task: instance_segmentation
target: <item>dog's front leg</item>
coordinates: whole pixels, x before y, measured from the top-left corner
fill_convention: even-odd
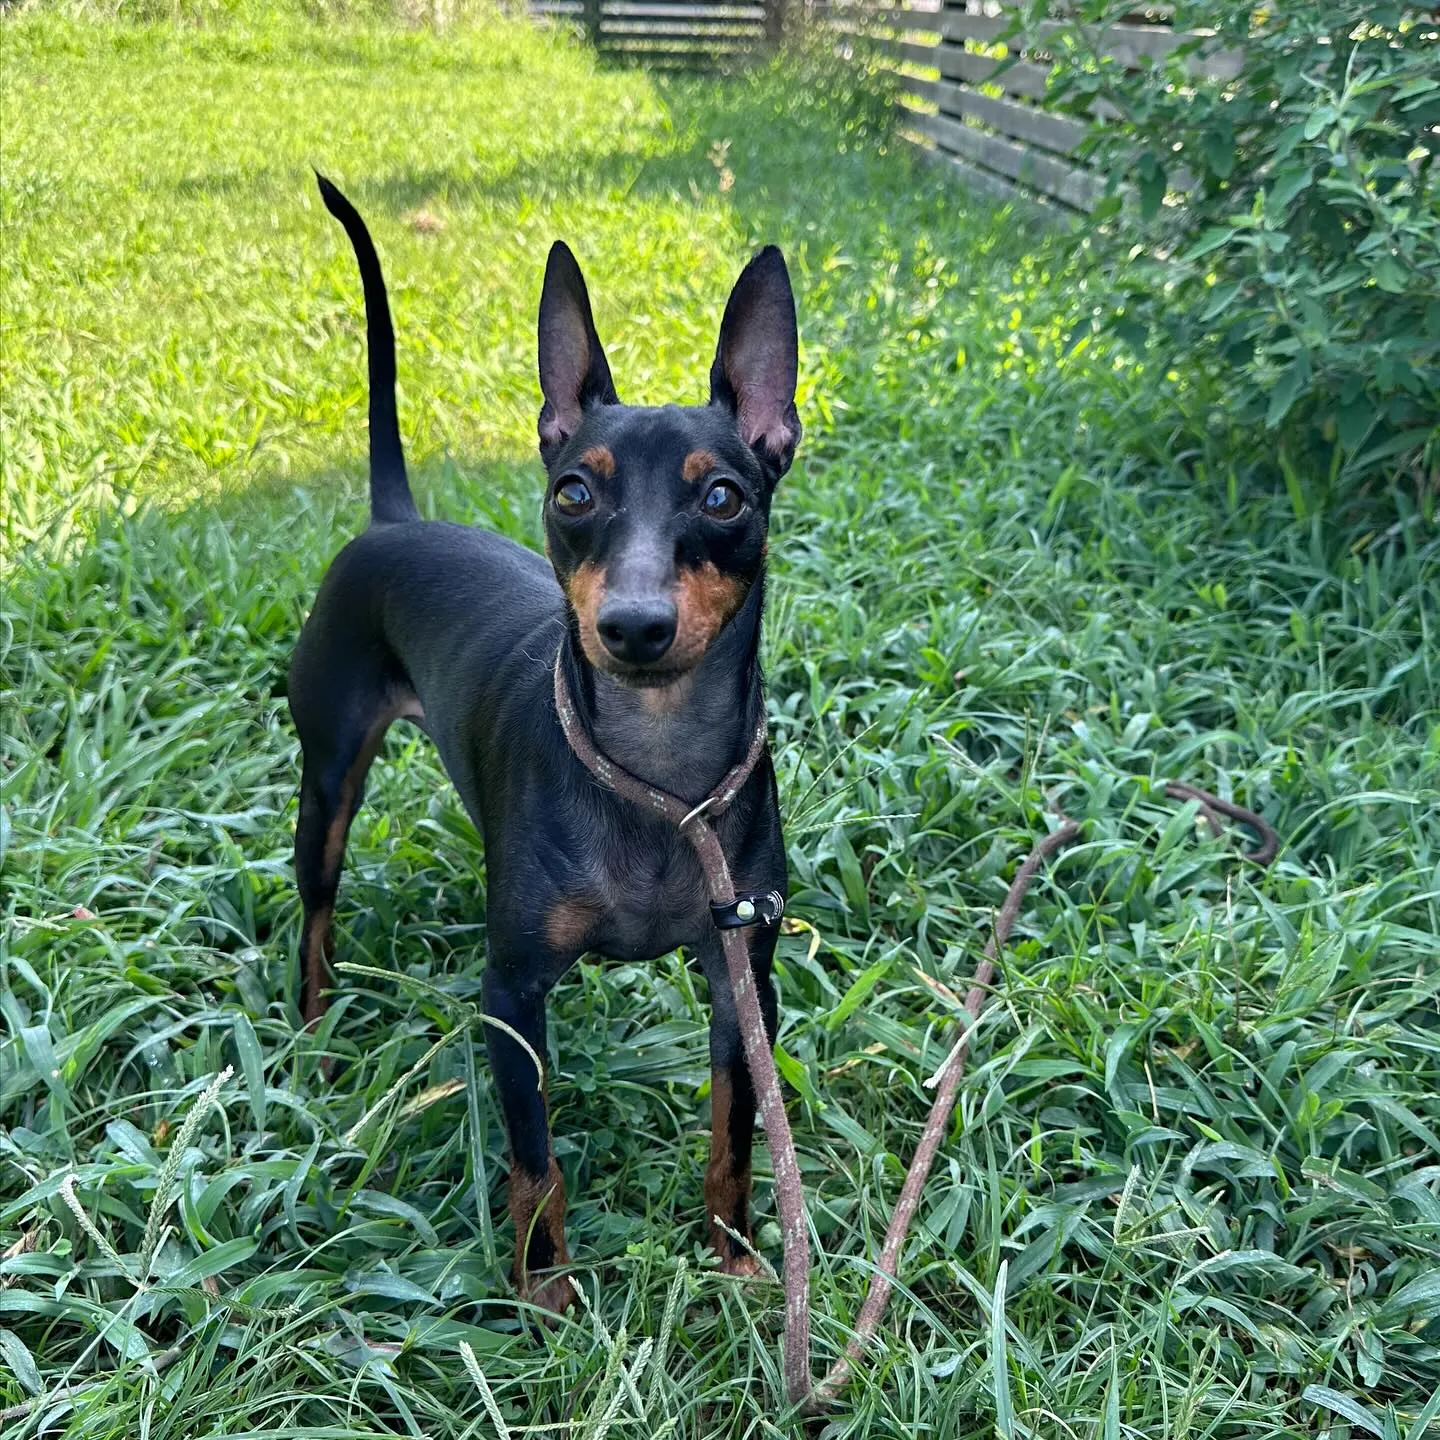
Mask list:
[[[754,1274],[759,1267],[752,1253],[729,1232],[733,1231],[749,1243],[752,1238],[749,1210],[756,1099],[744,1051],[726,962],[717,930],[697,950],[710,989],[712,1012],[710,1035],[711,1071],[711,1143],[704,1190],[710,1244],[720,1257],[722,1273],[743,1276]],[[745,931],[760,1004],[770,1044],[774,1043],[778,1021],[777,1000],[771,974],[777,931],[774,927],[756,926]]]
[[[492,1073],[500,1101],[512,1158],[509,1186],[509,1209],[516,1231],[514,1278],[522,1297],[553,1311],[563,1311],[573,1299],[568,1277],[554,1272],[568,1261],[564,1229],[566,1199],[563,1179],[552,1153],[549,1128],[545,1004],[549,987],[532,976],[517,977],[492,955],[484,977],[485,1012],[524,1038],[533,1051],[533,1056],[510,1034],[494,1025],[486,1026]]]

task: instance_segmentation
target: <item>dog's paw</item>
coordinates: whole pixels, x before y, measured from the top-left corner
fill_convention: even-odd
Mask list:
[[[719,1271],[723,1275],[744,1279],[753,1278],[762,1272],[762,1265],[755,1256],[747,1252],[722,1257]]]
[[[557,1316],[562,1315],[575,1304],[575,1291],[567,1274],[532,1279],[521,1288],[521,1298],[542,1310]]]

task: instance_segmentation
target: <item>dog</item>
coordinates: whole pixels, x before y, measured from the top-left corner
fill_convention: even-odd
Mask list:
[[[390,724],[407,718],[429,735],[483,840],[486,868],[484,1005],[489,1056],[512,1158],[507,1199],[516,1234],[514,1278],[522,1298],[554,1312],[569,1304],[564,1182],[551,1150],[547,1087],[546,994],[583,953],[643,962],[683,947],[698,960],[710,988],[711,1148],[703,1186],[711,1242],[727,1275],[754,1273],[749,1212],[755,1101],[706,875],[676,825],[599,785],[562,728],[556,695],[569,695],[585,745],[647,784],[698,807],[752,750],[752,766],[713,823],[738,892],[774,898],[750,927],[750,963],[772,1045],[778,1021],[771,966],[787,884],[774,766],[763,746],[764,696],[759,654],[771,499],[798,446],[796,306],[780,250],[762,248],[742,271],[725,307],[705,405],[644,408],[621,404],[594,323],[585,281],[570,248],[558,241],[548,253],[538,315],[539,449],[546,474],[543,514],[546,557],[484,530],[421,519],[409,487],[396,414],[394,335],[380,262],[363,220],[336,187],[317,175],[324,204],[346,230],[358,260],[366,310],[369,381],[370,524],[332,562],[294,652],[287,693],[303,756],[294,863],[303,912],[300,953],[303,1022],[312,1028],[324,1013],[332,980],[333,914],[346,839],[371,763]]]

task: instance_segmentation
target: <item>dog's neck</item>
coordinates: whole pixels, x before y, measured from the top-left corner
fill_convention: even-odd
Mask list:
[[[698,804],[746,753],[764,702],[759,653],[765,582],[759,576],[736,615],[719,633],[694,671],[663,688],[643,689],[627,686],[594,668],[583,655],[572,631],[567,644],[567,679],[586,728],[600,752],[639,779]]]

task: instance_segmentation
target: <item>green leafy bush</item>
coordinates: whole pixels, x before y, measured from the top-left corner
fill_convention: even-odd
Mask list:
[[[1297,506],[1359,489],[1413,483],[1432,504],[1440,461],[1440,206],[1436,160],[1440,144],[1440,50],[1436,21],[1410,5],[1352,0],[1277,0],[1261,9],[1245,0],[1182,1],[1173,8],[1175,29],[1209,31],[1157,62],[1130,69],[1105,55],[1107,23],[1134,9],[1102,0],[1067,10],[1063,31],[1045,33],[1058,64],[1051,83],[1059,106],[1102,115],[1087,143],[1113,183],[1098,216],[1142,244],[1126,274],[1126,297],[1114,317],[1125,337],[1195,385],[1217,425],[1253,427],[1257,458],[1283,472]],[[1029,26],[1048,15],[1044,0],[1025,13]]]

